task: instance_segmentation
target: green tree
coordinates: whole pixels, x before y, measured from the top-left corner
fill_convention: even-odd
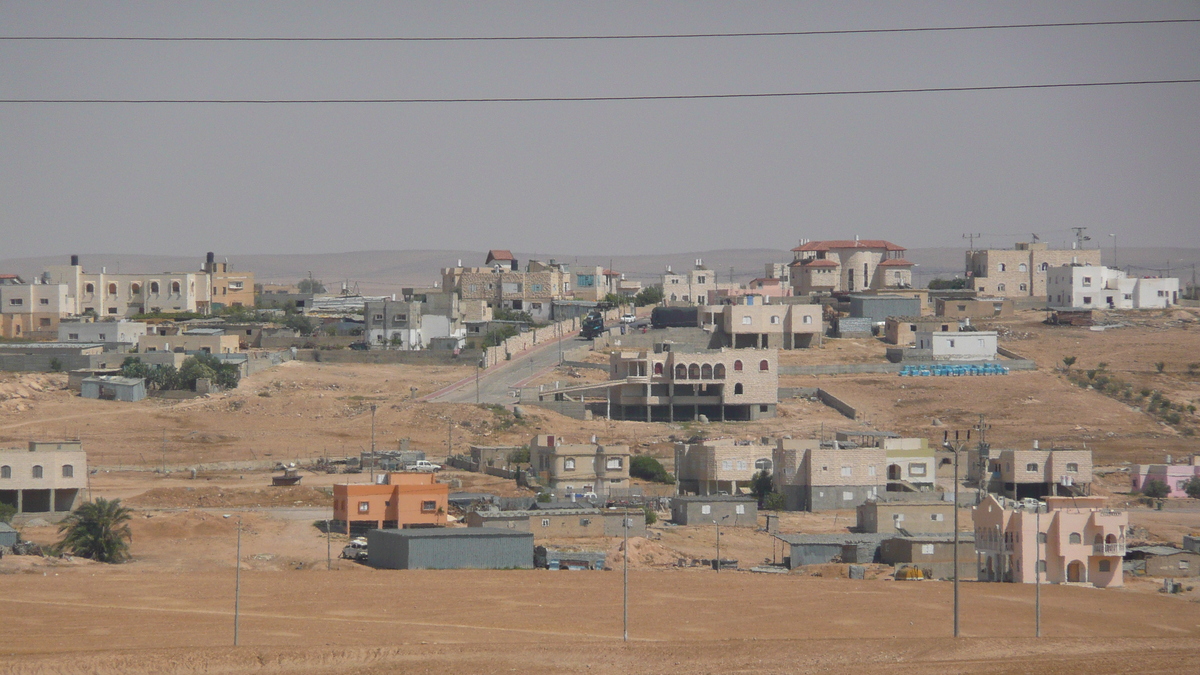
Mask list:
[[[645,525],[654,525],[657,521],[657,515],[654,509],[647,505],[643,507],[645,518]]]
[[[101,498],[83,504],[68,516],[59,527],[59,533],[66,536],[54,547],[58,551],[107,563],[119,563],[128,559],[128,543],[132,537],[129,525],[131,514],[128,508],[121,506],[119,499],[109,500]]]
[[[634,296],[634,304],[639,307],[658,304],[662,302],[664,297],[663,290],[660,286],[650,286],[643,289]]]
[[[752,477],[751,482],[751,493],[758,501],[760,509],[762,507],[766,496],[773,492],[773,482],[771,472],[767,470],[757,471]]]
[[[675,479],[669,474],[658,460],[652,457],[645,455],[641,455],[632,458],[630,465],[630,476],[650,481],[662,483],[670,485],[675,483]]]
[[[318,294],[326,292],[326,287],[320,279],[306,278],[301,280],[297,284],[297,288],[300,293],[307,293]]]
[[[1062,359],[1065,369],[1069,371],[1072,366],[1076,363],[1078,357],[1072,356],[1067,356]]]
[[[509,454],[508,459],[510,463],[519,464],[528,464],[530,461],[530,450],[527,445],[514,450]]]
[[[151,367],[147,379],[147,383],[150,387],[161,390],[174,390],[180,388],[178,371],[173,365],[156,365]]]
[[[16,506],[5,503],[0,503],[0,523],[11,524],[13,518],[17,512]]]
[[[766,496],[763,502],[763,508],[767,510],[776,511],[784,510],[786,504],[784,495],[778,492],[772,492]]]
[[[131,356],[124,359],[121,365],[120,372],[121,376],[132,378],[150,378],[151,367],[142,362],[140,357]]]
[[[1158,499],[1166,498],[1170,493],[1170,489],[1164,481],[1154,480],[1149,480],[1143,485],[1142,492],[1146,497]]]
[[[316,323],[307,316],[300,314],[293,314],[288,316],[284,323],[285,326],[300,333],[303,336],[309,336],[313,334],[317,327]]]
[[[1189,498],[1196,499],[1200,499],[1200,477],[1194,477],[1183,483],[1183,488]]]
[[[1158,373],[1163,373],[1166,365],[1164,361],[1159,361],[1154,364],[1155,368]]]
[[[932,290],[938,290],[953,289],[955,290],[968,288],[968,281],[964,278],[954,278],[950,279],[936,278],[928,282],[928,288]]]
[[[179,371],[177,387],[181,389],[195,389],[196,381],[202,378],[208,378],[216,385],[227,389],[236,388],[240,378],[240,371],[237,365],[232,363],[225,363],[215,356],[210,354],[199,353],[185,359]]]
[[[179,370],[179,377],[181,388],[194,390],[198,379],[208,379],[215,382],[216,376],[216,371],[207,364],[202,362],[197,357],[193,356],[185,359]]]
[[[52,357],[49,362],[49,367],[51,372],[61,372],[63,367],[61,360],[56,357]]]

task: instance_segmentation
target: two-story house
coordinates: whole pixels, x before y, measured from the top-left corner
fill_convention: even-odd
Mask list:
[[[1034,297],[1045,297],[1047,293],[1047,273],[1050,269],[1072,264],[1101,265],[1101,251],[1097,249],[1050,249],[1047,244],[1034,241],[1017,243],[1013,249],[992,249],[970,250],[966,252],[966,267],[971,289],[979,294],[1011,298]]]
[[[630,453],[628,445],[605,445],[597,443],[594,437],[591,443],[566,443],[562,437],[554,434],[542,434],[530,440],[530,463],[540,482],[558,496],[593,493],[599,496],[607,495],[616,490],[626,490],[630,487],[629,470]]]
[[[1068,265],[1049,269],[1046,273],[1046,291],[1048,304],[1053,307],[1084,309],[1162,309],[1178,303],[1180,281],[1176,278],[1150,277],[1128,277],[1123,271],[1096,265]]]
[[[334,484],[333,489],[334,516],[331,526],[341,532],[356,536],[365,534],[368,530],[439,526],[446,524],[449,484],[437,482],[435,475],[430,473],[395,472],[378,475],[379,482],[371,484]]]
[[[737,303],[723,305],[721,309],[720,326],[728,346],[736,348],[766,348],[789,349],[806,348],[820,343],[823,332],[822,306],[817,304],[768,304],[763,296],[747,295],[740,298]]]
[[[1127,512],[1105,508],[1105,497],[1046,497],[1043,502],[1028,500],[1017,502],[989,495],[973,509],[976,549],[984,558],[979,580],[1036,583],[1038,574],[1045,583],[1090,583],[1096,587],[1123,586],[1122,561],[1125,554],[1128,519]]]
[[[675,443],[675,470],[678,494],[706,495],[721,494],[737,495],[740,487],[749,487],[755,474],[762,471],[771,472],[773,464],[773,446],[730,439],[716,439],[693,443]]]
[[[41,340],[54,339],[60,320],[73,312],[68,295],[68,289],[65,284],[51,283],[43,276],[36,279],[34,283],[26,283],[17,275],[0,273],[0,337]]]
[[[488,253],[486,267],[467,267],[459,266],[442,269],[442,289],[458,294],[462,302],[483,301],[494,310],[504,309],[525,312],[536,320],[550,320],[552,313],[552,302],[566,297],[571,288],[570,274],[566,265],[530,261],[525,271],[521,271],[517,261],[509,251],[494,251]]]
[[[79,504],[88,484],[87,458],[80,441],[29,441],[27,449],[0,449],[0,502],[16,508],[18,516],[30,515],[53,521],[59,520],[69,514]]]
[[[790,279],[794,295],[803,295],[861,291],[867,289],[903,289],[912,287],[912,263],[903,258],[905,248],[885,240],[860,240],[857,236],[854,240],[802,241],[801,245],[793,249],[794,260],[790,265]]]
[[[783,438],[778,440],[773,456],[775,471],[773,475],[777,492],[783,493],[787,510],[815,511],[854,508],[870,499],[877,498],[886,492],[886,474],[887,452],[881,448],[844,448],[837,442],[824,442],[814,439]]]

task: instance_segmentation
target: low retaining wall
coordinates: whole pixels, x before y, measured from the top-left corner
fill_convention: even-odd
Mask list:
[[[826,405],[836,410],[853,421],[858,419],[858,412],[856,408],[836,397],[823,389],[818,389],[816,393],[819,400]]]
[[[483,368],[490,368],[536,346],[579,331],[581,327],[582,319],[574,317],[510,337],[498,346],[485,348],[483,356]],[[603,314],[606,322],[619,320],[620,309],[610,309]]]
[[[476,364],[480,357],[480,352],[475,350],[465,350],[456,355],[452,351],[438,350],[417,350],[413,351],[393,350],[374,350],[370,351],[305,349],[296,351],[296,360],[308,362],[337,363],[394,364]]]
[[[580,361],[564,360],[561,365],[576,368],[582,368],[600,370],[605,372],[609,372],[610,368],[609,364],[603,363],[593,363]]]
[[[995,361],[939,361],[904,363],[839,364],[834,365],[790,366],[782,366],[778,369],[781,375],[827,375],[850,374],[898,373],[907,365],[940,365],[944,366],[957,365],[980,365],[991,364],[1004,366],[1015,371],[1029,371],[1036,370],[1036,363],[1030,360],[999,360]]]
[[[365,339],[361,336],[314,336],[297,337],[287,336],[262,336],[261,341],[262,348],[267,349],[307,348],[309,349],[322,347],[345,348],[356,342],[361,342]]]

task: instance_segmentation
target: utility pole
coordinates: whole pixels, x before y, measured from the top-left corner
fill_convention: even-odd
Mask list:
[[[1084,247],[1084,243],[1091,240],[1091,238],[1083,234],[1087,227],[1080,227],[1074,227],[1070,228],[1075,232],[1076,244],[1077,249],[1082,250]]]
[[[953,636],[956,638],[960,637],[960,603],[959,580],[959,545],[960,541],[959,524],[959,493],[960,483],[959,456],[966,442],[970,440],[971,431],[967,430],[965,440],[960,440],[960,432],[955,430],[953,445],[949,439],[949,431],[944,432],[943,447],[954,451],[954,514],[953,561],[954,565],[953,588]]]
[[[1040,594],[1042,568],[1042,534],[1040,528],[1040,513],[1041,509],[1039,504],[1035,513],[1035,535],[1036,539],[1035,544],[1035,637],[1041,638],[1041,617]]]
[[[235,573],[235,604],[234,627],[234,637],[233,641],[236,648],[239,644],[240,595],[240,573],[242,522],[242,514],[237,515],[237,541]],[[225,514],[223,517],[227,519],[231,518],[231,514]]]
[[[452,435],[453,423],[452,419],[448,417],[447,419],[448,427],[447,452],[447,456],[448,458],[452,456]]]
[[[625,509],[624,530],[623,580],[623,641],[628,642],[628,584],[629,532],[630,519],[629,517],[628,508]]]
[[[371,414],[371,444],[370,448],[371,460],[371,481],[373,485],[375,482],[375,467],[376,463],[375,452],[375,422],[376,404],[371,404],[370,408]]]
[[[969,240],[969,250],[974,251],[974,239],[983,237],[981,233],[968,233],[961,236]]]
[[[166,431],[164,427],[163,433],[161,449],[162,457],[162,472],[165,477],[165,473],[166,475],[165,462],[166,434]]]
[[[332,569],[331,556],[331,522],[328,517],[326,520],[327,548],[327,571]]]
[[[476,405],[480,404],[480,374],[482,363],[482,358],[476,365],[475,387],[476,391]]]

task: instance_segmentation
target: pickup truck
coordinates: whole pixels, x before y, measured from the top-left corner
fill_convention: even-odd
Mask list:
[[[420,460],[404,465],[403,469],[406,471],[429,472],[436,472],[441,470],[443,466],[424,460]]]

